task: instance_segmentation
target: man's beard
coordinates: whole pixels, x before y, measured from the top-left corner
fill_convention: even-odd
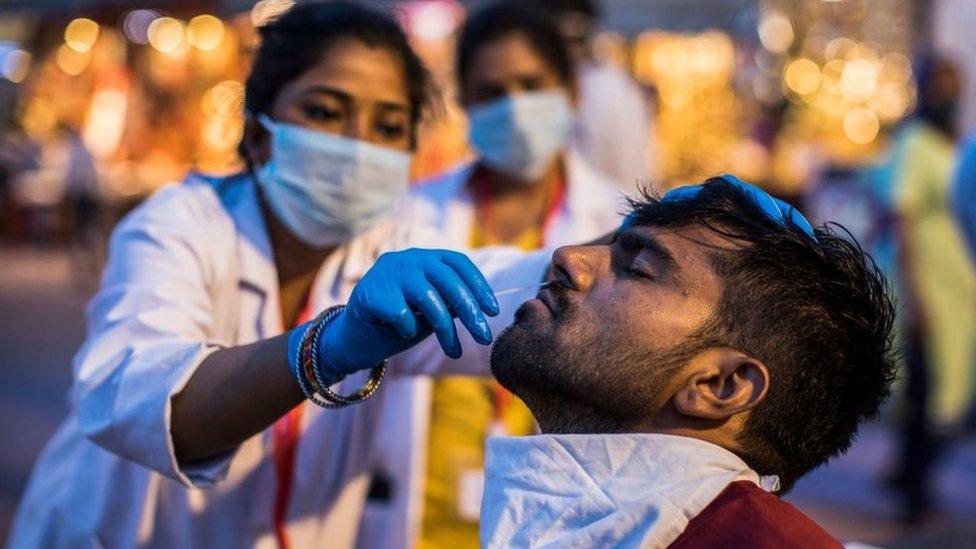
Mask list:
[[[547,433],[610,433],[627,431],[656,415],[669,399],[665,392],[675,371],[698,351],[686,345],[664,350],[654,349],[652,342],[626,341],[619,332],[599,322],[599,318],[587,319],[571,309],[560,287],[551,295],[558,305],[559,314],[550,329],[541,331],[521,315],[516,315],[516,322],[499,335],[491,354],[491,369],[500,384],[521,398],[530,408],[543,431]]]

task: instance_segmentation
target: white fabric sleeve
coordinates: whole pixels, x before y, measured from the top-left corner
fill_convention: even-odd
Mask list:
[[[500,312],[496,317],[487,317],[493,338],[497,338],[500,333],[512,323],[515,312],[523,302],[535,296],[548,270],[552,253],[551,248],[526,253],[514,247],[489,247],[466,252],[475,264],[480,269],[495,292],[516,288],[524,288],[523,291],[498,297]],[[464,375],[491,376],[489,362],[491,345],[482,345],[474,341],[470,334],[459,322],[455,321],[462,348],[462,356],[456,360],[446,357],[435,336],[430,336],[416,346],[393,357],[390,372],[394,375]]]
[[[214,214],[190,191],[173,187],[160,191],[125,219],[114,233],[100,291],[88,306],[88,337],[74,361],[73,399],[83,434],[103,448],[189,486],[203,486],[217,482],[226,475],[233,452],[221,458],[183,468],[177,463],[170,430],[171,398],[180,392],[201,362],[219,348],[232,343],[207,337],[216,320],[208,281],[214,280],[215,257],[227,232],[213,222]]]

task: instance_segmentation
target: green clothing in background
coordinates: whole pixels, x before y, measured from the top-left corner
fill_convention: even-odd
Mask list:
[[[931,381],[930,386],[931,417],[940,425],[952,424],[962,421],[972,402],[976,363],[976,271],[968,256],[959,228],[952,215],[949,192],[956,161],[954,143],[928,124],[917,122],[904,128],[898,137],[897,149],[900,157],[896,161],[896,206],[903,225],[903,251],[906,255],[905,290],[913,293],[918,300],[920,320],[923,330],[925,357]]]

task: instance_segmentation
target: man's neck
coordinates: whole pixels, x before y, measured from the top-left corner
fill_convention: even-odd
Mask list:
[[[689,417],[678,413],[667,404],[650,419],[634,424],[626,425],[617,418],[601,417],[588,408],[582,409],[566,401],[551,409],[534,404],[530,407],[543,434],[599,434],[603,435],[624,434],[656,434],[671,435],[696,439],[713,444],[741,456],[742,448],[737,436],[744,427],[745,417],[735,416],[723,421],[708,420]]]

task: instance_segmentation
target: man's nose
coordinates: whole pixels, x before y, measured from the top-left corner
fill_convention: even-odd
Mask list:
[[[550,278],[576,291],[586,291],[590,289],[598,278],[600,273],[607,265],[607,259],[606,246],[564,246],[555,250],[552,258]]]

